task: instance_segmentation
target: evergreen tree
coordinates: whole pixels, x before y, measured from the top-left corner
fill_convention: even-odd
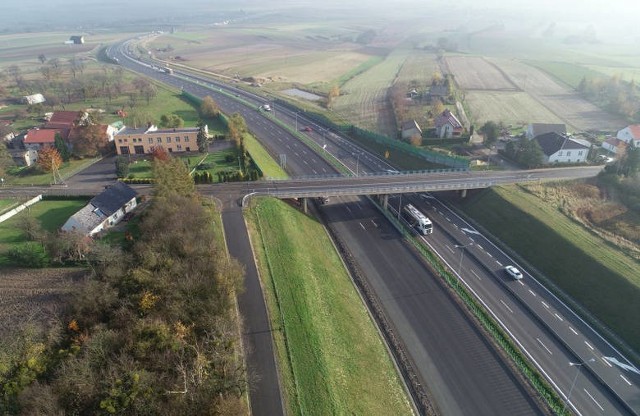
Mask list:
[[[199,120],[197,125],[198,129],[197,138],[198,151],[201,153],[205,153],[207,151],[208,147],[208,137],[205,130],[205,126],[206,126],[202,120]]]
[[[56,132],[55,137],[54,146],[58,151],[63,162],[67,162],[69,159],[70,155],[69,150],[64,140],[60,134]]]

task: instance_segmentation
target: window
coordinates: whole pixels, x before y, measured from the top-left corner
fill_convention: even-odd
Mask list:
[[[118,142],[121,143],[124,141],[122,139],[118,139]]]
[[[166,137],[166,143],[171,143],[171,137]]]
[[[124,142],[127,143],[128,143],[128,139],[124,139]]]
[[[571,151],[567,151],[567,156],[571,156]]]
[[[157,137],[157,143],[162,143],[162,138],[161,137]]]
[[[558,156],[562,156],[563,154],[562,150],[561,152],[560,150],[558,153]]]
[[[177,146],[176,146],[178,151],[181,151],[182,150],[182,146],[181,144],[177,144]]]
[[[583,155],[583,151],[579,151],[578,156],[582,156]]]
[[[148,143],[152,144],[153,142],[153,138],[149,137],[148,139]]]
[[[185,142],[189,142],[189,137],[187,136],[185,136],[184,139]]]
[[[179,143],[180,141],[180,137],[176,137],[175,139],[176,143]]]

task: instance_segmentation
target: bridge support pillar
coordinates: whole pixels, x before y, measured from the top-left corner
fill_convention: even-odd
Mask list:
[[[380,197],[383,209],[386,210],[387,210],[388,206],[388,194],[383,194],[385,195],[380,195]]]
[[[303,199],[302,197],[302,203],[303,211],[306,215],[308,212],[308,198],[304,197]]]
[[[467,195],[467,189],[463,189],[462,191],[461,189],[461,198],[465,198]]]

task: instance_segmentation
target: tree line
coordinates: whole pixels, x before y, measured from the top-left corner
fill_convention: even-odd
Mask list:
[[[154,160],[156,183],[150,205],[142,214],[137,229],[128,234],[122,247],[90,240],[82,258],[88,269],[85,279],[74,282],[75,290],[51,326],[2,342],[0,369],[0,414],[153,415],[235,415],[248,413],[244,396],[247,375],[240,357],[239,323],[235,311],[235,295],[241,290],[243,269],[229,257],[213,236],[217,210],[198,199],[193,181],[183,163],[179,159]]]
[[[608,78],[606,77],[583,77],[578,86],[577,89],[583,96],[611,112],[622,116],[629,120],[640,121],[640,94],[634,80],[629,82],[622,80],[621,75],[614,75]]]

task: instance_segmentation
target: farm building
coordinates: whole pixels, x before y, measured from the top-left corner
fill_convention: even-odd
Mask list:
[[[139,154],[147,154],[152,152],[155,147],[159,146],[165,149],[169,152],[187,152],[197,150],[197,140],[198,128],[159,129],[153,125],[148,127],[139,129],[131,128],[125,128],[118,132],[114,137],[116,144],[116,152],[118,155]],[[205,124],[205,133],[208,134],[207,126]]]
[[[623,129],[618,132],[616,137],[626,143],[630,143],[633,142],[634,147],[640,147],[640,125],[636,124],[637,125],[630,125]]]
[[[544,154],[544,159],[543,163],[547,164],[558,163],[582,163],[586,161],[589,152],[590,146],[587,144],[572,138],[566,134],[561,134],[554,132],[550,132],[535,137],[534,139],[540,146]]]
[[[39,93],[35,94],[29,95],[22,97],[21,101],[26,104],[31,105],[42,103],[46,101],[43,95]]]
[[[92,236],[101,231],[109,228],[121,221],[125,214],[133,210],[136,206],[136,198],[137,192],[129,186],[121,182],[116,182],[101,193],[90,200],[88,204],[69,218],[62,227],[62,231],[72,231],[79,232],[88,236]]]
[[[614,137],[610,137],[602,143],[602,148],[612,153],[617,155],[622,154],[625,150],[627,146],[626,142],[618,138]]]
[[[29,130],[24,137],[23,143],[26,149],[38,150],[42,148],[54,146],[55,138],[55,134],[62,134],[62,131],[58,129],[44,129],[34,128]]]
[[[402,140],[408,140],[415,136],[422,137],[422,131],[418,123],[414,120],[410,120],[402,123],[401,130]]]
[[[536,123],[532,123],[527,126],[526,135],[525,133],[527,139],[530,140],[538,136],[553,132],[561,135],[567,133],[565,124],[558,124]]]
[[[463,131],[463,126],[454,114],[450,110],[446,109],[440,115],[436,117],[435,121],[436,135],[440,138],[446,138],[457,137],[461,135]]]
[[[84,36],[71,36],[68,41],[65,42],[65,44],[84,44],[85,42]]]

